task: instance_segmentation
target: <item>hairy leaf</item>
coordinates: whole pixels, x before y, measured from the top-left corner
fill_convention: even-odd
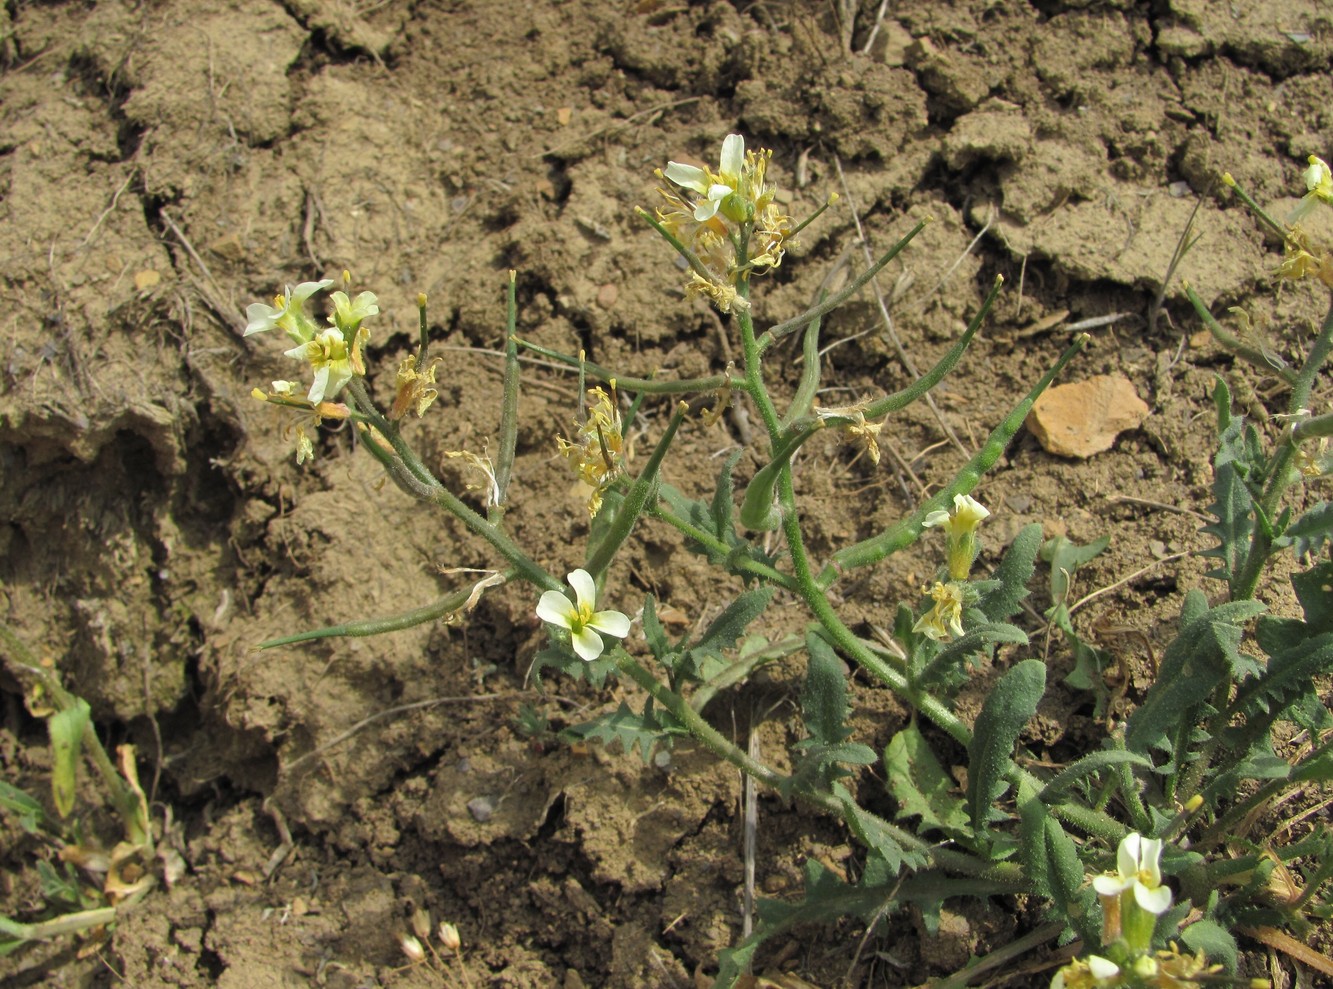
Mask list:
[[[670,744],[672,734],[680,733],[668,720],[664,720],[654,708],[653,701],[650,696],[642,714],[636,714],[624,700],[616,711],[605,714],[588,722],[568,728],[561,732],[561,737],[568,741],[595,741],[607,746],[618,743],[624,753],[628,754],[637,748],[644,763],[650,764],[653,752],[659,744]]]
[[[774,588],[770,585],[764,585],[741,592],[708,626],[697,641],[685,648],[673,672],[676,676],[696,680],[709,680],[720,671],[720,667],[726,665],[722,655],[724,650],[732,648],[745,632],[747,626],[763,612],[772,598]]]
[[[47,820],[44,810],[39,802],[22,790],[0,779],[0,807],[17,815],[19,825],[29,834],[36,833]]]
[[[1253,524],[1254,499],[1246,483],[1246,478],[1252,467],[1246,445],[1244,418],[1229,418],[1225,428],[1220,431],[1218,452],[1214,461],[1213,501],[1208,510],[1218,520],[1204,527],[1202,531],[1217,538],[1220,544],[1203,552],[1201,556],[1219,559],[1222,563],[1206,575],[1225,580],[1231,585],[1245,567],[1250,547],[1250,535]]]
[[[1045,665],[1037,660],[1026,660],[1017,664],[1006,673],[987,697],[975,724],[969,755],[967,802],[973,828],[980,836],[988,833],[992,804],[1005,790],[1004,776],[1012,765],[1012,753],[1021,730],[1035,713],[1045,689]]]
[[[1127,720],[1126,748],[1146,757],[1153,747],[1171,749],[1168,737],[1184,719],[1195,724],[1194,708],[1205,701],[1216,687],[1243,665],[1239,652],[1242,630],[1238,623],[1264,610],[1263,605],[1252,601],[1238,601],[1220,605],[1182,623],[1177,635],[1163,655],[1156,681],[1141,704]],[[1188,594],[1181,618],[1206,608],[1206,599],[1196,590]],[[1175,759],[1180,760],[1185,753],[1174,753]]]
[[[656,605],[654,597],[650,594],[645,599],[643,611],[643,629],[647,643],[656,660],[669,669],[672,664],[669,660],[670,655],[673,651],[666,634],[665,630],[656,614]]]
[[[1035,569],[1035,562],[1042,543],[1042,526],[1038,523],[1032,523],[1021,530],[1008,547],[1000,564],[994,572],[991,582],[994,586],[984,591],[976,606],[990,622],[1003,622],[1021,611],[1020,603],[1029,595],[1028,587]]]
[[[1309,569],[1292,575],[1291,582],[1303,610],[1305,622],[1309,627],[1308,635],[1312,636],[1333,630],[1333,563],[1324,561]]]
[[[710,508],[711,533],[730,545],[734,545],[739,541],[734,529],[733,472],[744,451],[739,449],[726,459],[722,466]]]
[[[1236,973],[1238,958],[1238,948],[1235,939],[1227,929],[1213,920],[1202,919],[1183,929],[1179,937],[1186,947],[1193,951],[1202,951],[1210,960],[1222,964],[1228,973]]]
[[[927,687],[937,683],[947,683],[961,676],[964,660],[999,643],[1027,644],[1028,638],[1022,630],[1010,624],[998,622],[974,625],[968,628],[964,635],[942,647],[915,675],[913,679],[918,686]]]
[[[1050,576],[1051,598],[1054,603],[1061,604],[1067,601],[1071,579],[1076,571],[1105,550],[1109,545],[1109,537],[1102,537],[1086,545],[1079,546],[1062,536],[1056,536],[1042,544],[1040,551],[1041,558],[1050,564],[1051,572]]]
[[[1053,803],[1074,784],[1107,768],[1127,763],[1152,768],[1152,761],[1137,753],[1123,750],[1101,750],[1084,756],[1068,766],[1049,781],[1039,795],[1044,802]]]
[[[903,866],[913,870],[921,868],[928,864],[928,859],[921,851],[907,846],[907,842],[898,837],[904,833],[886,822],[862,809],[843,786],[835,783],[832,790],[843,806],[846,820],[854,833],[869,849],[884,860],[890,875],[896,875]]]
[[[1291,544],[1298,559],[1319,553],[1325,542],[1333,538],[1333,503],[1320,501],[1309,508],[1284,531],[1283,542]]]
[[[813,631],[806,634],[806,643],[809,659],[801,700],[802,714],[806,729],[814,739],[827,745],[834,745],[846,739],[850,733],[845,723],[849,708],[846,696],[846,681],[842,663],[830,645]]]
[[[968,833],[968,821],[965,801],[954,792],[956,787],[914,721],[894,736],[885,750],[883,759],[887,788],[898,804],[896,816],[899,820],[919,816],[918,833],[933,829],[955,836]]]

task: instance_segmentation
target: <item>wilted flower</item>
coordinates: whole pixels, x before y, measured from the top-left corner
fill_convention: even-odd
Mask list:
[[[928,612],[919,619],[913,627],[913,632],[919,632],[936,641],[948,641],[951,637],[963,636],[962,617],[962,610],[964,602],[963,584],[953,582],[945,583],[937,581],[928,593],[935,602]]]
[[[592,576],[585,570],[577,569],[566,576],[575,593],[576,599],[573,603],[565,594],[553,590],[544,592],[539,601],[536,611],[538,617],[547,623],[570,630],[574,651],[582,659],[589,662],[597,659],[605,648],[599,633],[623,639],[630,631],[630,621],[624,614],[614,611],[594,611],[596,603],[596,587]]]
[[[473,491],[480,491],[484,493],[484,503],[488,508],[501,502],[501,494],[495,474],[494,465],[488,456],[479,455],[465,450],[458,451],[445,451],[444,456],[449,459],[460,459],[476,473],[481,474],[483,479],[480,483],[466,482],[466,489]]]
[[[925,528],[940,527],[944,530],[947,540],[947,560],[949,575],[954,580],[966,580],[977,552],[976,530],[980,523],[990,515],[989,511],[969,495],[958,494],[954,496],[953,511],[935,510],[927,514],[923,522]]]
[[[861,441],[873,464],[878,465],[881,457],[878,441],[878,436],[882,429],[884,423],[867,421],[864,411],[865,402],[850,406],[814,409],[815,415],[822,420],[848,420],[838,424],[849,433]]]
[[[1057,971],[1051,982],[1051,989],[1102,989],[1120,984],[1121,980],[1121,970],[1115,963],[1103,957],[1095,955],[1089,955],[1083,958],[1074,959]]]
[[[559,452],[575,464],[579,477],[591,490],[588,505],[590,516],[596,516],[601,506],[603,493],[624,470],[624,443],[621,418],[614,399],[614,381],[611,394],[597,386],[587,392],[590,402],[586,415],[573,441],[557,437]]]
[[[438,396],[435,376],[439,358],[430,362],[424,370],[420,368],[416,356],[405,358],[400,365],[396,379],[395,397],[387,417],[392,421],[400,420],[410,409],[420,419],[425,412]]]

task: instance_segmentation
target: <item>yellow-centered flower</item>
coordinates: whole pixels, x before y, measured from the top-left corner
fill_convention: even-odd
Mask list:
[[[628,636],[631,621],[623,614],[612,610],[596,611],[596,585],[590,573],[578,568],[566,576],[575,593],[575,601],[571,602],[565,594],[554,590],[544,592],[539,601],[536,611],[538,617],[545,622],[570,631],[574,652],[585,661],[592,662],[601,655],[605,647],[601,634],[619,638]]]
[[[928,513],[923,522],[924,528],[939,527],[945,531],[947,542],[947,564],[950,577],[957,581],[966,580],[977,553],[976,531],[981,522],[990,515],[989,511],[969,495],[957,494],[954,498],[952,511],[936,510]]]
[[[1100,875],[1093,879],[1093,888],[1101,896],[1117,896],[1131,889],[1134,900],[1140,908],[1156,916],[1165,913],[1172,903],[1172,891],[1161,883],[1160,861],[1163,845],[1162,840],[1146,838],[1135,832],[1126,836],[1119,845],[1117,855],[1117,873]]]

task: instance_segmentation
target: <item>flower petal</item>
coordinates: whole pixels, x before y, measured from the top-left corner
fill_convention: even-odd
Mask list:
[[[548,623],[567,629],[571,627],[570,615],[576,612],[575,606],[563,593],[553,590],[547,590],[541,597],[537,606],[536,613],[539,618]]]
[[[1135,883],[1132,879],[1124,879],[1108,874],[1095,876],[1091,883],[1097,893],[1104,896],[1116,896]]]
[[[956,520],[964,521],[969,527],[973,527],[992,514],[983,505],[968,495],[961,494],[954,497],[954,516]]]
[[[1138,875],[1143,879],[1143,873],[1147,873],[1146,884],[1153,889],[1161,884],[1160,860],[1164,842],[1160,839],[1145,839],[1141,841],[1139,853],[1139,862]]]
[[[602,653],[604,649],[604,643],[598,634],[590,627],[586,626],[571,637],[574,650],[581,659],[590,662],[596,660]]]
[[[1141,835],[1136,832],[1131,832],[1120,843],[1117,853],[1117,870],[1121,878],[1127,880],[1135,880],[1138,874],[1140,859],[1140,846],[1142,839]]]
[[[702,223],[706,222],[712,218],[717,214],[720,204],[720,200],[705,199],[698,202],[695,207],[694,214],[695,221]]]
[[[929,512],[923,522],[923,527],[927,528],[939,526],[947,524],[950,520],[950,513],[946,510],[939,509]]]
[[[591,575],[586,571],[580,568],[570,572],[567,576],[567,580],[575,592],[577,605],[580,611],[586,607],[589,611],[595,606],[597,593],[595,583]]]
[[[1169,887],[1162,885],[1150,888],[1141,882],[1134,882],[1134,896],[1139,907],[1155,915],[1160,915],[1164,913],[1170,908],[1173,897]]]
[[[630,631],[631,623],[628,617],[618,611],[606,610],[594,614],[588,624],[592,628],[611,636],[618,638],[625,638]]]
[[[738,134],[730,134],[724,140],[722,148],[719,173],[724,177],[732,180],[733,189],[739,178],[744,162],[744,141],[742,136]]]
[[[295,289],[288,289],[287,297],[299,305],[316,292],[326,289],[335,284],[334,279],[325,279],[318,281],[311,281],[298,284]]]
[[[326,394],[332,394],[330,387],[330,375],[332,367],[329,363],[319,367],[315,371],[311,387],[306,400],[316,405],[323,401]]]
[[[692,165],[670,161],[664,172],[666,178],[676,184],[700,194],[706,194],[708,190],[708,179],[707,174],[704,170]]]
[[[282,311],[261,303],[253,303],[246,307],[247,325],[243,336],[247,336],[276,328],[276,319],[282,315]]]
[[[1086,959],[1090,973],[1098,980],[1108,980],[1114,978],[1120,974],[1120,967],[1107,958],[1095,955],[1089,955]]]

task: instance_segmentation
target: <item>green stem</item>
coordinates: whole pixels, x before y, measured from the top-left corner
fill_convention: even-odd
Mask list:
[[[1186,284],[1184,288],[1188,299],[1212,336],[1230,353],[1243,359],[1263,372],[1277,375],[1290,386],[1295,382],[1296,372],[1291,368],[1284,365],[1278,365],[1260,350],[1249,345],[1223,327],[1210,313],[1201,299],[1190,285]]]
[[[365,637],[403,630],[429,622],[442,619],[463,609],[472,594],[472,587],[464,587],[450,592],[431,604],[392,616],[382,618],[361,620],[302,632],[261,643],[259,648],[264,649],[335,637]],[[518,571],[514,567],[502,572],[503,581],[507,583],[517,575]]]
[[[791,793],[803,801],[846,821],[847,815],[840,801],[833,794],[802,788],[793,788],[791,778],[783,775],[751,757],[714,728],[678,694],[672,691],[622,649],[616,649],[615,656],[616,667],[649,694],[660,707],[668,711],[694,738],[714,755],[779,793]],[[1017,874],[1012,867],[996,866],[969,855],[933,846],[888,822],[862,811],[865,816],[871,818],[907,850],[921,854],[940,867],[964,874],[977,876],[1000,875],[1013,879]]]
[[[808,324],[802,340],[802,372],[798,386],[782,422],[783,427],[787,428],[797,419],[809,413],[817,393],[821,376],[819,344],[822,317],[817,317]]]
[[[85,726],[81,741],[109,793],[127,834],[138,845],[151,851],[151,835],[144,832],[148,822],[141,819],[141,806],[139,796],[120,775],[90,721]],[[13,654],[12,665],[18,673],[38,683],[55,708],[62,711],[74,707],[77,702],[76,696],[64,687],[55,673],[41,665],[18,636],[7,625],[0,623],[0,641]]]
[[[440,487],[440,483],[418,458],[415,453],[402,437],[396,426],[385,418],[374,404],[362,379],[354,378],[347,384],[347,390],[355,403],[357,410],[363,414],[374,429],[389,443],[401,464],[400,470],[404,470],[428,489]]]
[[[645,514],[674,528],[690,539],[721,555],[730,555],[735,548],[714,535],[662,508],[660,503],[645,510]],[[796,584],[790,576],[759,561],[747,558],[736,559],[736,569],[753,575],[765,581],[792,591],[796,591]]]
[[[643,470],[630,487],[604,536],[587,558],[584,569],[596,579],[600,578],[642,514],[654,498],[660,468],[665,456],[684,417],[684,403],[675,408],[664,432]]]
[[[758,344],[755,334],[752,317],[748,309],[741,309],[736,314],[737,323],[740,329],[744,357],[745,389],[754,401],[768,433],[772,447],[776,451],[781,439],[782,427],[779,415],[765,385],[762,370],[762,349]],[[748,299],[749,281],[741,278],[736,285],[739,296]],[[818,318],[819,313],[809,319]]]
[[[979,450],[959,471],[951,483],[926,502],[913,514],[884,532],[838,551],[818,578],[819,587],[827,588],[843,573],[851,569],[877,563],[893,553],[915,542],[921,534],[926,515],[935,510],[949,508],[955,495],[970,493],[981,478],[999,459],[1012,438],[1022,426],[1035,401],[1065,366],[1089,342],[1088,334],[1080,334],[1030,392],[993,431]]]
[[[930,220],[922,220],[883,256],[842,290],[798,316],[771,327],[759,338],[758,347],[760,353],[765,351],[778,340],[814,320],[836,309],[852,297],[899,254],[907,245],[927,224]]]
[[[647,221],[687,262],[692,270],[706,281],[712,282],[716,279],[697,255],[665,227],[652,213],[641,207],[636,207],[636,211],[640,217]]]
[[[1269,522],[1276,518],[1281,500],[1295,475],[1292,465],[1298,447],[1291,437],[1286,437],[1278,445],[1271,459],[1262,494],[1257,504],[1249,554],[1231,593],[1231,600],[1247,600],[1254,596],[1260,576],[1273,550],[1273,535]],[[1316,379],[1333,349],[1333,306],[1332,304],[1313,345],[1292,386],[1287,413],[1294,416],[1307,406]]]
[[[681,394],[714,391],[724,387],[731,381],[726,373],[703,377],[679,380],[664,380],[619,375],[597,364],[585,361],[520,338],[515,338],[515,344],[527,351],[574,368],[582,367],[587,375],[603,382],[615,380],[619,390],[652,394]]]
[[[997,275],[986,298],[965,331],[951,349],[929,371],[908,387],[870,403],[863,412],[867,418],[876,418],[904,408],[922,397],[956,367],[993,306],[1003,285],[1003,277]]]
[[[499,499],[495,507],[496,521],[503,515],[516,454],[520,376],[516,339],[517,312],[516,295],[516,273],[510,270],[507,296],[507,311],[504,379],[498,453],[495,476]]]
[[[483,538],[509,562],[517,575],[543,590],[563,590],[564,584],[551,576],[528,556],[503,532],[441,485],[433,496],[433,501],[463,523],[469,530]]]
[[[961,744],[967,747],[971,740],[971,732],[939,699],[912,686],[905,675],[868,648],[848,629],[828,600],[826,593],[815,580],[804,545],[791,470],[782,471],[778,486],[782,509],[782,527],[791,557],[799,593],[814,616],[830,637],[834,646],[890,688]]]

